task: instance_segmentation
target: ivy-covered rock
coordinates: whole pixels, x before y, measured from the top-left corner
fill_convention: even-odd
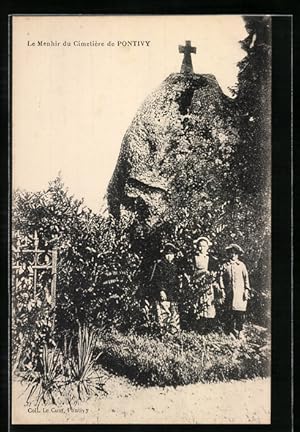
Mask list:
[[[231,157],[238,139],[237,131],[234,125],[234,105],[232,99],[224,95],[218,83],[213,75],[183,74],[170,74],[163,82],[160,87],[147,98],[138,111],[124,137],[117,165],[108,188],[108,202],[111,214],[118,217],[123,209],[138,213],[141,220],[147,219],[148,224],[152,225],[173,212],[178,212],[178,208],[192,208],[196,211],[216,188],[226,188],[228,184]]]

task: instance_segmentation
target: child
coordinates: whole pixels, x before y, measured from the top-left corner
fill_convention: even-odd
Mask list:
[[[217,275],[218,267],[218,262],[209,252],[209,248],[212,244],[210,240],[206,237],[201,237],[194,241],[197,248],[197,252],[194,258],[194,274],[193,278],[196,284],[203,287],[199,296],[196,307],[197,308],[196,321],[197,329],[201,331],[204,335],[214,329],[214,325],[216,314],[216,307],[215,309],[216,298],[220,292],[217,282],[207,281],[205,283],[205,277],[213,280],[213,274]]]
[[[164,248],[162,259],[156,263],[153,269],[151,280],[158,324],[161,331],[166,332],[175,333],[180,330],[180,324],[178,310],[178,293],[179,283],[177,266],[174,261],[176,248],[173,244],[167,243]]]
[[[227,306],[228,316],[228,323],[229,329],[237,338],[244,339],[243,329],[245,318],[245,314],[247,307],[247,302],[250,297],[250,286],[247,268],[243,262],[239,260],[239,255],[244,253],[241,247],[236,244],[231,244],[225,249],[228,255],[228,259],[223,266],[221,270],[220,283],[220,287],[225,290],[226,296],[226,300],[225,305]]]

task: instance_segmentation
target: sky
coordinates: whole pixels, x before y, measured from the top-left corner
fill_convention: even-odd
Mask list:
[[[194,73],[214,74],[224,93],[230,96],[228,88],[236,85],[238,69],[237,64],[245,55],[238,42],[247,36],[242,18],[238,16],[185,16],[54,16],[14,17],[12,52],[13,59],[12,76],[12,151],[13,189],[18,188],[34,191],[44,190],[60,171],[65,184],[76,198],[84,198],[85,204],[96,212],[100,210],[108,183],[115,167],[123,137],[141,103],[170,73],[179,72],[183,56],[178,51],[178,45],[190,39],[198,52],[192,55]],[[128,46],[127,41],[144,41],[144,46]],[[98,46],[83,46],[79,44],[97,41]]]

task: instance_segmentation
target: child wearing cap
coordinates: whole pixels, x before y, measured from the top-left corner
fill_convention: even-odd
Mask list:
[[[151,278],[151,282],[155,304],[157,318],[159,327],[161,331],[166,332],[175,333],[180,330],[180,323],[178,311],[178,296],[179,282],[177,264],[174,262],[176,249],[174,245],[170,243],[167,243],[162,252],[162,258],[155,263]]]
[[[247,307],[247,303],[250,297],[250,286],[248,272],[245,264],[239,259],[239,255],[243,254],[242,248],[236,244],[231,244],[225,248],[228,255],[228,258],[222,267],[220,277],[220,287],[224,289],[226,294],[226,301],[225,303],[227,311],[227,322],[228,330],[234,334],[237,337],[244,339],[243,329]]]

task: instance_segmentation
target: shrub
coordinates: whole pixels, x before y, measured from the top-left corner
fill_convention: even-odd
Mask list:
[[[14,365],[14,369],[18,368],[21,370],[32,370],[41,366],[39,362],[44,344],[53,348],[56,346],[55,337],[55,332],[53,328],[54,318],[53,312],[47,300],[47,287],[37,293],[34,298],[32,291],[32,281],[26,270],[21,275],[18,286],[12,293],[12,324],[11,328],[12,340],[12,360]]]
[[[17,190],[14,194],[13,217],[13,230],[19,230],[21,235],[31,235],[36,229],[40,239],[40,248],[51,249],[55,244],[58,248],[59,254],[57,289],[56,326],[58,336],[69,337],[76,332],[77,322],[99,325],[104,322],[108,325],[113,325],[125,329],[133,325],[137,319],[138,307],[135,295],[139,287],[135,275],[139,265],[140,259],[138,255],[132,251],[129,239],[128,227],[132,221],[123,219],[117,223],[112,217],[105,218],[100,215],[96,215],[83,205],[83,201],[77,200],[70,196],[60,176],[48,185],[45,191],[34,193]],[[22,319],[16,319],[15,323],[16,335],[20,333],[22,323],[29,319],[35,329],[32,311],[26,310],[27,303],[32,300],[32,293],[24,288],[24,294],[21,299],[17,291],[13,289],[13,302],[14,310],[22,310]],[[20,345],[18,338],[14,338],[16,351]],[[39,288],[42,292],[45,288],[45,284]],[[29,315],[26,319],[24,314]],[[29,298],[24,297],[29,294]]]

